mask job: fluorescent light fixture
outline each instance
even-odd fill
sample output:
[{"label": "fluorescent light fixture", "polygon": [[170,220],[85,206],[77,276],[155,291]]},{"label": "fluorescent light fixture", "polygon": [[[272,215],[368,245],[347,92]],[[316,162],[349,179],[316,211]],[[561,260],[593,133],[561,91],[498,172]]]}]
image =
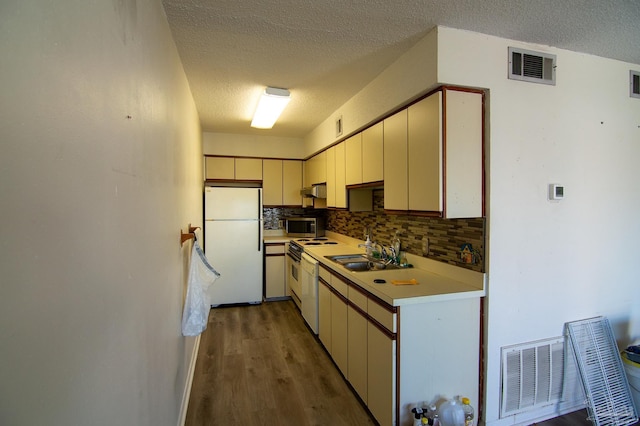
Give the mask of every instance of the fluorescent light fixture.
[{"label": "fluorescent light fixture", "polygon": [[263,129],[268,129],[272,128],[274,124],[290,100],[290,92],[286,89],[267,87],[261,96],[252,121],[251,123],[251,127]]}]

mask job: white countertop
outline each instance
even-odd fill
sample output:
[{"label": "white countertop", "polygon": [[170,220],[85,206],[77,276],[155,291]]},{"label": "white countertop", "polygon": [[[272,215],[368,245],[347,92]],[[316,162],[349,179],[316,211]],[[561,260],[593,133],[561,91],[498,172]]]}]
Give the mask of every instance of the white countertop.
[{"label": "white countertop", "polygon": [[[364,253],[362,249],[342,242],[336,245],[314,246],[306,246],[304,251],[335,272],[347,278],[354,283],[393,306],[437,302],[467,298],[477,298],[485,296],[484,283],[484,274],[445,264],[437,265],[443,263],[428,260],[424,263],[416,267],[375,271],[357,272],[351,271],[325,257],[339,255]],[[418,285],[392,285],[391,280],[410,280],[417,279]],[[384,279],[387,283],[380,284],[374,283],[374,279]],[[408,256],[411,263],[418,257]]]}]

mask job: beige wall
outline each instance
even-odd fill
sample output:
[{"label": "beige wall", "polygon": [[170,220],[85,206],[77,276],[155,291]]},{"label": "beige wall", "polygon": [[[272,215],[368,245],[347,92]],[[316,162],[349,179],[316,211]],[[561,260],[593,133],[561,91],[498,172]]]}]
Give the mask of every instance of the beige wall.
[{"label": "beige wall", "polygon": [[[436,27],[353,97],[337,110],[305,137],[305,147],[307,155],[311,155],[341,138],[353,133],[378,120],[389,112],[429,91],[429,89],[435,87],[437,82],[437,40],[438,30]],[[343,125],[343,133],[341,137],[336,137],[335,122],[338,117],[342,117]]]},{"label": "beige wall", "polygon": [[179,245],[179,231],[189,224],[202,225],[202,159],[201,134],[195,106],[160,2],[146,0],[86,2],[30,2],[7,0],[0,6],[0,96],[0,214],[1,224],[0,253],[0,425],[177,425],[195,338],[181,338],[180,322],[190,246]]},{"label": "beige wall", "polygon": [[253,157],[272,158],[282,158],[301,159],[305,158],[304,144],[302,139],[294,138],[234,134],[207,132],[203,132],[203,150],[205,155],[249,156]]}]

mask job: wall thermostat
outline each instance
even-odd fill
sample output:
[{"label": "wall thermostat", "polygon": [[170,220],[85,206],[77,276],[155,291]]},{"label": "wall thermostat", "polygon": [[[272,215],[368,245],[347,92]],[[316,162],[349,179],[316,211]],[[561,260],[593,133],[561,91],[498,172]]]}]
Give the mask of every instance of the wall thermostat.
[{"label": "wall thermostat", "polygon": [[564,197],[564,186],[559,184],[549,184],[549,192],[548,194],[549,200],[562,200]]}]

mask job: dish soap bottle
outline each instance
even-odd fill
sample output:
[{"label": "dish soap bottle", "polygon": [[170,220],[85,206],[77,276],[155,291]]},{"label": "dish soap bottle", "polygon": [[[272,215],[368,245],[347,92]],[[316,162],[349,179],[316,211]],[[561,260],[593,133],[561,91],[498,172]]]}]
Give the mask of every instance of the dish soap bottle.
[{"label": "dish soap bottle", "polygon": [[366,240],[364,244],[358,245],[364,247],[366,251],[366,256],[370,259],[372,258],[373,254],[374,243],[371,240],[371,230],[369,227],[365,228],[365,234]]},{"label": "dish soap bottle", "polygon": [[393,263],[398,264],[400,264],[401,260],[400,255],[401,257],[401,243],[400,239],[399,234],[400,231],[396,231],[391,244],[393,255],[394,256]]}]

